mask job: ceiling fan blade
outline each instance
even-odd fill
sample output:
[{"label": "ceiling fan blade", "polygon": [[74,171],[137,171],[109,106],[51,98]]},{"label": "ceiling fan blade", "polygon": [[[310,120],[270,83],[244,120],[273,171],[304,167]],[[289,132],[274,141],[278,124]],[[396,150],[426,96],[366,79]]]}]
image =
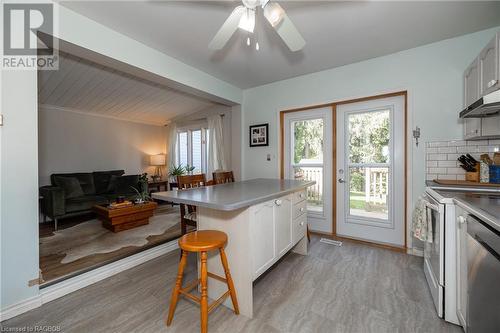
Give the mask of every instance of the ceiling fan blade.
[{"label": "ceiling fan blade", "polygon": [[274,28],[279,35],[292,52],[300,50],[305,46],[306,42],[290,19],[286,14],[282,7],[276,2],[272,2],[267,4],[264,9],[264,15],[268,21]]},{"label": "ceiling fan blade", "polygon": [[222,49],[237,29],[241,18],[247,9],[243,6],[239,6],[234,9],[230,15],[226,20],[215,36],[209,44],[209,48],[213,50],[218,50]]}]

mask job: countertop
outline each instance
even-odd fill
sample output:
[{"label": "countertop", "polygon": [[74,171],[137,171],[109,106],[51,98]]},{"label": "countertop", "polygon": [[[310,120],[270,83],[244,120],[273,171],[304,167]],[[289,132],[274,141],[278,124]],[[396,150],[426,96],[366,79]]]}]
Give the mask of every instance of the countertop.
[{"label": "countertop", "polygon": [[442,190],[438,188],[434,188],[435,191],[442,196],[448,198],[452,198],[456,203],[488,224],[500,232],[500,194],[495,192],[486,193],[484,192],[478,192],[474,190],[469,191],[447,190]]},{"label": "countertop", "polygon": [[475,187],[471,186],[451,185],[445,185],[439,184],[433,181],[426,181],[426,186],[430,187],[434,189],[449,190],[455,191],[460,190],[466,191],[485,192],[496,192],[500,193],[500,184],[497,188],[497,186],[493,187],[489,186],[490,187]]},{"label": "countertop", "polygon": [[272,179],[266,179],[261,178],[237,182],[217,185],[190,189],[189,190],[177,191],[156,192],[151,195],[154,199],[187,204],[219,210],[230,211],[250,206],[289,194],[308,187],[314,185],[315,181]]}]

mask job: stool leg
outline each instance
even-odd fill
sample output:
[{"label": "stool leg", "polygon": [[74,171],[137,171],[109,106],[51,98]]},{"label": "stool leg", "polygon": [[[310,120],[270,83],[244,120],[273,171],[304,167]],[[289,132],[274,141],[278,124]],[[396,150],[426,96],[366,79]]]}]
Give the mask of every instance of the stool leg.
[{"label": "stool leg", "polygon": [[167,326],[170,326],[171,323],[173,318],[177,303],[179,295],[179,292],[182,287],[183,274],[184,270],[187,260],[187,253],[186,251],[182,251],[182,256],[179,264],[177,277],[175,286],[172,292],[170,305],[169,308],[169,312],[167,322]]},{"label": "stool leg", "polygon": [[200,304],[201,326],[201,333],[207,333],[208,329],[208,305],[207,282],[207,276],[208,278],[207,269],[207,252],[203,251],[201,254],[201,277],[200,275],[201,283],[201,299]]},{"label": "stool leg", "polygon": [[222,264],[224,269],[227,282],[230,293],[231,298],[235,314],[239,314],[239,308],[235,289],[233,281],[230,272],[227,260],[224,249],[220,247],[219,252],[220,250],[220,256]]}]

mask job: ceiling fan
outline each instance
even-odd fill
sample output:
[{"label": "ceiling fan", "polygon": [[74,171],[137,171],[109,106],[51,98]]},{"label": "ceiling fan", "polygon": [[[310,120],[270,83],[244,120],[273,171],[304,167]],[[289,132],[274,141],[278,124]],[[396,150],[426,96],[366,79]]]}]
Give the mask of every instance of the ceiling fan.
[{"label": "ceiling fan", "polygon": [[[243,5],[237,6],[231,13],[210,43],[209,48],[215,50],[219,50],[223,48],[234,33],[239,28],[244,30],[250,33],[254,33],[255,23],[255,15],[259,6],[262,8],[264,16],[292,52],[301,50],[305,45],[305,41],[294,25],[286,14],[283,8],[276,2],[272,2],[269,0],[242,0]],[[249,38],[246,43],[249,44]],[[258,48],[258,44],[255,46]]]}]

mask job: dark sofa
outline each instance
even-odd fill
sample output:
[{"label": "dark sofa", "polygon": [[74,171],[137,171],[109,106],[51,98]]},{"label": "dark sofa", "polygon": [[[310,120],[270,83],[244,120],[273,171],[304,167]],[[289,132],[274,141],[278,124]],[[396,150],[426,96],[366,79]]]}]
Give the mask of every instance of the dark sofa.
[{"label": "dark sofa", "polygon": [[136,193],[132,187],[136,188],[140,190],[141,185],[139,179],[139,175],[128,175],[124,176],[124,170],[112,170],[110,171],[99,171],[88,173],[76,173],[52,174],[50,178],[51,182],[51,186],[44,186],[40,188],[41,202],[41,211],[44,217],[48,217],[55,221],[55,228],[57,229],[57,220],[61,218],[86,214],[92,211],[92,207],[97,204],[107,204],[114,201],[119,195],[131,200],[135,199]]}]

